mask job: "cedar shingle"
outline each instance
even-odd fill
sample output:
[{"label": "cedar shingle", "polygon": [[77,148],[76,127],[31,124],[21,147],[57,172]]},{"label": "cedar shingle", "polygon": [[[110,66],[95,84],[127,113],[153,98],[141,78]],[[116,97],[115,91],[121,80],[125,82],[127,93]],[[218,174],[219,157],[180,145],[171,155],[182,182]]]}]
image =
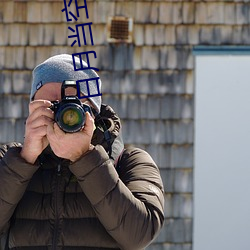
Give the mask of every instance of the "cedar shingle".
[{"label": "cedar shingle", "polygon": [[122,44],[119,45],[115,47],[113,47],[113,53],[114,59],[113,57],[114,62],[113,66],[114,70],[123,70],[125,69],[126,59],[127,55],[126,46]]},{"label": "cedar shingle", "polygon": [[145,28],[145,45],[152,45],[154,44],[155,34],[155,25],[148,24],[148,26],[146,23]]},{"label": "cedar shingle", "polygon": [[111,84],[112,84],[110,93],[115,94],[120,94],[121,92],[121,81],[123,77],[124,74],[123,71],[115,71],[113,72],[112,73],[112,80]]},{"label": "cedar shingle", "polygon": [[236,10],[235,4],[231,3],[225,3],[224,6],[224,24],[235,24],[236,16],[236,12],[235,8]]},{"label": "cedar shingle", "polygon": [[9,29],[10,25],[8,24],[1,24],[0,22],[0,46],[4,45],[5,46],[9,44],[9,39],[10,27]]},{"label": "cedar shingle", "polygon": [[134,42],[136,46],[140,46],[144,45],[144,26],[140,24],[135,24],[134,27],[134,32],[133,34],[134,38]]},{"label": "cedar shingle", "polygon": [[[28,94],[27,96],[23,96],[22,101],[22,112],[23,110],[22,114],[23,116],[21,117],[26,118],[27,118],[29,114],[29,108],[30,98]],[[30,83],[30,87],[31,89],[31,85]],[[31,84],[31,81],[30,82]]]},{"label": "cedar shingle", "polygon": [[56,15],[56,12],[53,12],[52,3],[50,2],[44,2],[40,5],[41,15],[40,13],[41,17],[41,21],[44,23],[50,23],[54,22],[54,16],[56,16],[61,14],[62,15],[61,9],[57,9],[58,14]]},{"label": "cedar shingle", "polygon": [[111,93],[112,85],[112,74],[111,76],[110,72],[106,71],[100,71],[99,74],[99,76],[102,82],[102,91],[101,91],[103,95],[106,94]]},{"label": "cedar shingle", "polygon": [[0,23],[2,23],[4,19],[4,15],[3,17],[4,13],[4,2],[0,2]]},{"label": "cedar shingle", "polygon": [[[12,119],[0,119],[0,128],[1,126],[0,133],[0,138],[2,143],[7,143],[13,141],[15,141],[15,123],[14,119],[10,118]],[[3,98],[0,98],[0,103],[2,102]],[[2,105],[1,103],[0,106]]]},{"label": "cedar shingle", "polygon": [[33,69],[35,66],[35,58],[36,54],[35,51],[35,47],[28,46],[30,47],[26,47],[25,52],[25,68],[28,69],[33,70]]},{"label": "cedar shingle", "polygon": [[[40,32],[44,33],[43,34],[43,36],[39,38],[40,42],[42,38],[42,44],[37,42],[36,39],[38,38],[29,38],[33,40],[34,40],[33,43],[37,43],[43,45],[51,45],[51,47],[54,43],[54,37],[55,33],[54,26],[53,24],[47,24],[46,26],[44,25],[39,25],[40,27]],[[31,26],[31,31],[33,28],[34,30],[36,26]],[[65,37],[60,38],[63,40],[65,40]],[[32,37],[32,33],[30,33],[30,37]],[[44,27],[44,29],[41,28]],[[69,38],[68,40],[70,40]]]},{"label": "cedar shingle", "polygon": [[173,214],[172,216],[176,218],[192,218],[193,214],[193,202],[192,195],[190,194],[174,194],[173,197],[172,201],[173,203]]},{"label": "cedar shingle", "polygon": [[2,46],[0,46],[0,70],[1,70],[6,68],[5,53],[6,48]]},{"label": "cedar shingle", "polygon": [[159,48],[160,52],[159,65],[159,69],[164,70],[168,68],[168,55],[169,57],[168,51],[168,47],[166,46],[162,46]]},{"label": "cedar shingle", "polygon": [[165,95],[167,96],[163,96],[160,100],[160,110],[161,118],[164,119],[192,119],[193,117],[193,101],[189,96],[175,95]]},{"label": "cedar shingle", "polygon": [[[106,43],[107,37],[106,32],[105,28],[103,24],[93,24],[91,27],[92,31],[93,41],[94,41],[94,45],[104,45]],[[102,31],[104,31],[105,29],[105,32]]]},{"label": "cedar shingle", "polygon": [[48,35],[47,32],[51,29],[52,29],[52,25],[46,26],[46,29],[44,25],[40,24],[30,24],[28,28],[28,37],[29,45],[33,46],[40,45],[44,45],[44,43],[47,45],[51,45],[53,44],[51,40],[50,43],[47,43],[47,42],[48,37],[50,38],[49,39],[53,40],[53,35],[52,31],[50,32],[49,37]]},{"label": "cedar shingle", "polygon": [[195,45],[199,44],[199,33],[200,27],[197,25],[191,25],[193,26],[189,26],[188,29],[188,35],[187,33],[188,39],[188,44],[191,45]]},{"label": "cedar shingle", "polygon": [[136,75],[134,71],[128,71],[126,74],[123,70],[120,81],[121,86],[120,87],[121,92],[119,93],[126,94],[137,94],[136,87],[137,89],[137,82]]},{"label": "cedar shingle", "polygon": [[207,23],[207,3],[201,2],[197,3],[196,2],[195,11],[195,23],[198,24],[203,24]]},{"label": "cedar shingle", "polygon": [[207,3],[207,23],[212,24],[222,24],[224,21],[224,3],[220,3],[215,2],[211,3]]},{"label": "cedar shingle", "polygon": [[173,25],[166,25],[165,28],[165,45],[174,45],[176,42],[176,27]]},{"label": "cedar shingle", "polygon": [[27,2],[27,22],[32,23],[39,23],[43,21],[42,18],[42,3],[40,2]]},{"label": "cedar shingle", "polygon": [[[165,168],[163,169],[161,169],[161,175],[164,187],[165,192],[167,193],[171,193],[175,191],[174,189],[175,173],[175,169]],[[146,148],[147,150],[149,149],[147,148]]]},{"label": "cedar shingle", "polygon": [[2,100],[3,110],[3,114],[5,118],[18,118],[22,117],[22,98],[21,96],[11,95],[5,95],[7,96],[3,96],[3,102]]},{"label": "cedar shingle", "polygon": [[246,25],[242,27],[242,44],[247,45],[249,45],[250,43],[250,29],[249,25]]},{"label": "cedar shingle", "polygon": [[[171,165],[171,149],[169,145],[167,144],[162,144],[164,145],[159,145],[159,150],[158,148],[159,155],[158,155],[159,157],[157,161],[157,162],[162,172],[162,169],[165,169],[170,167]],[[165,123],[166,127],[165,129],[166,133],[166,138],[169,143],[171,141],[171,137],[170,130],[169,122],[167,122]],[[169,187],[169,183],[166,184],[167,188],[166,192],[171,192],[172,189],[173,191],[173,186],[170,191]]]},{"label": "cedar shingle", "polygon": [[13,60],[14,58],[14,63],[12,67],[14,69],[20,69],[20,70],[24,68],[25,60],[25,47],[21,46],[17,47],[15,47],[14,51],[14,55]]},{"label": "cedar shingle", "polygon": [[165,36],[166,25],[154,25],[154,31],[153,35],[154,41],[154,45],[164,45],[166,42],[166,34]]},{"label": "cedar shingle", "polygon": [[[114,14],[117,16],[121,16],[130,17],[134,19],[136,14],[136,5],[134,1],[122,1],[120,2],[116,2],[115,5],[115,9]],[[104,3],[105,5],[108,3]]]},{"label": "cedar shingle", "polygon": [[172,47],[168,47],[167,50],[167,62],[166,69],[176,69],[178,65],[177,56],[177,52],[175,48],[176,47],[170,46]]},{"label": "cedar shingle", "polygon": [[30,93],[31,81],[31,72],[29,71],[25,71],[21,70],[23,71],[14,71],[13,74],[13,93],[16,94],[28,94]]},{"label": "cedar shingle", "polygon": [[142,69],[142,48],[140,47],[135,47],[134,51],[133,60],[133,66],[134,70],[138,70]]},{"label": "cedar shingle", "polygon": [[160,23],[169,24],[181,24],[182,22],[182,3],[180,2],[172,2],[167,3],[161,2],[160,4],[159,17],[159,21]]},{"label": "cedar shingle", "polygon": [[143,71],[139,73],[136,73],[136,78],[134,84],[134,93],[139,94],[147,94],[151,93],[150,86],[150,82],[148,81],[149,77],[149,72],[147,71]]},{"label": "cedar shingle", "polygon": [[[2,72],[1,70],[0,78],[0,82],[1,86],[0,90],[0,94],[10,94],[12,91],[12,72],[10,71],[3,70]],[[2,110],[0,113],[0,118],[3,115]],[[3,106],[4,105],[0,105],[2,108]],[[0,109],[1,111],[1,107]]]},{"label": "cedar shingle", "polygon": [[[188,145],[173,145],[171,148],[171,167],[176,168],[191,168],[193,165],[193,150],[192,146]],[[174,129],[174,133],[175,131],[177,129]],[[190,128],[189,130],[191,130]],[[176,137],[175,135],[174,137]]]},{"label": "cedar shingle", "polygon": [[14,20],[15,24],[17,22],[22,22],[22,23],[27,21],[27,2],[15,2],[14,5]]},{"label": "cedar shingle", "polygon": [[9,25],[9,33],[10,31],[9,38],[9,45],[27,45],[28,41],[28,32],[26,24],[20,24],[16,23],[18,24],[13,24]]},{"label": "cedar shingle", "polygon": [[[175,144],[193,144],[193,122],[189,120],[185,120],[183,121],[173,122],[173,141],[171,141]],[[184,167],[191,167],[189,166],[191,165],[187,166]],[[181,166],[183,165],[181,164],[180,164]],[[189,163],[190,164],[190,161]]]},{"label": "cedar shingle", "polygon": [[185,93],[188,94],[192,95],[194,92],[194,72],[192,70],[188,70],[190,71],[187,71],[186,76],[186,83],[185,81],[186,86]]},{"label": "cedar shingle", "polygon": [[164,206],[164,214],[165,218],[169,218],[173,216],[173,198],[171,197],[174,197],[170,194],[168,193],[164,195],[164,201],[165,199]]},{"label": "cedar shingle", "polygon": [[160,99],[156,96],[149,96],[148,98],[147,105],[148,109],[147,107],[148,113],[148,119],[154,119],[158,120],[160,117]]},{"label": "cedar shingle", "polygon": [[155,23],[155,24],[159,22],[159,3],[158,3],[154,1],[152,1],[151,6],[150,21],[151,23]]},{"label": "cedar shingle", "polygon": [[233,39],[233,27],[231,26],[223,26],[225,25],[219,27],[220,29],[221,40],[221,44],[231,44]]},{"label": "cedar shingle", "polygon": [[166,24],[171,24],[172,22],[172,7],[173,9],[172,3],[160,2],[159,11],[159,23]]},{"label": "cedar shingle", "polygon": [[[54,30],[53,32],[54,40],[53,44],[56,45],[65,45],[67,44],[67,40],[71,40],[68,37],[68,32],[67,32],[68,30],[66,25],[62,24],[53,24],[53,30]],[[49,39],[46,41],[49,42]],[[47,28],[47,25],[46,26]]]},{"label": "cedar shingle", "polygon": [[176,26],[176,44],[179,45],[183,45],[188,44],[188,34],[189,30],[188,26],[184,25],[180,25]]},{"label": "cedar shingle", "polygon": [[232,43],[236,45],[238,44],[242,44],[242,28],[244,28],[240,25],[241,26],[234,26],[233,29],[233,38]]},{"label": "cedar shingle", "polygon": [[182,15],[183,23],[187,24],[194,23],[195,13],[195,3],[193,2],[183,2],[182,11]]},{"label": "cedar shingle", "polygon": [[14,22],[14,1],[4,1],[1,7],[2,7],[2,11],[3,10],[1,15],[0,16],[2,15],[3,17],[3,22],[6,23],[10,23]]},{"label": "cedar shingle", "polygon": [[199,40],[200,44],[207,45],[213,45],[214,43],[213,26],[202,26],[202,28],[200,28],[200,38]]},{"label": "cedar shingle", "polygon": [[62,2],[64,1],[52,1],[54,2],[50,3],[50,6],[52,10],[52,13],[55,13],[52,15],[53,19],[53,23],[64,22],[66,22],[66,19],[65,14],[62,13],[65,13],[60,11],[64,8]]},{"label": "cedar shingle", "polygon": [[[115,2],[108,2],[98,1],[94,1],[93,5],[91,8],[93,12],[94,13],[89,13],[90,18],[92,18],[93,15],[93,23],[96,24],[101,23],[105,23],[106,25],[107,19],[110,16],[114,16],[115,14]],[[86,23],[86,15],[84,15],[85,19],[80,21],[85,21]],[[89,3],[86,4],[89,5]]]},{"label": "cedar shingle", "polygon": [[128,110],[128,118],[131,119],[139,119],[140,117],[140,99],[135,95],[130,95],[128,98],[128,104],[127,102],[128,106],[127,108]]},{"label": "cedar shingle", "polygon": [[[145,129],[147,132],[147,137],[149,137],[149,144],[153,144],[158,145],[165,144],[167,143],[167,139],[165,122],[162,120],[150,120],[152,121],[148,121],[146,126]],[[151,112],[153,113],[155,112],[154,108],[157,108],[157,106],[155,107],[151,107]],[[159,154],[157,160],[158,162],[159,160]]]},{"label": "cedar shingle", "polygon": [[193,171],[188,169],[179,169],[175,171],[174,180],[174,190],[175,192],[186,193],[192,193],[193,191]]},{"label": "cedar shingle", "polygon": [[236,3],[236,10],[235,8],[236,14],[236,24],[242,25],[243,24],[248,24],[249,22],[249,4],[242,3],[238,3],[237,5]]},{"label": "cedar shingle", "polygon": [[164,95],[168,93],[169,93],[169,82],[165,81],[164,74],[162,71],[157,71],[155,72],[151,72],[149,75],[150,89],[150,93],[160,95]]},{"label": "cedar shingle", "polygon": [[171,222],[173,223],[170,223],[171,227],[172,234],[169,235],[173,237],[170,237],[169,241],[175,243],[191,242],[192,240],[192,220],[190,219],[176,219],[172,221]]},{"label": "cedar shingle", "polygon": [[136,10],[135,15],[135,23],[149,23],[151,15],[152,7],[150,2],[136,2],[135,5]]},{"label": "cedar shingle", "polygon": [[147,108],[148,108],[147,105],[147,97],[148,99],[147,95],[140,95],[140,105],[139,109],[140,115],[140,119],[147,119],[147,111],[148,113]]},{"label": "cedar shingle", "polygon": [[23,143],[24,139],[25,127],[25,120],[27,119],[18,119],[17,121],[16,119],[15,126],[15,141]]},{"label": "cedar shingle", "polygon": [[[0,48],[0,54],[5,56],[2,57],[1,55],[0,63],[0,66],[3,65],[3,69],[13,69],[14,67],[15,48],[16,47],[12,47],[8,46],[6,47],[4,47]],[[1,60],[2,58],[2,62],[1,64]],[[4,51],[1,51],[2,50]]]},{"label": "cedar shingle", "polygon": [[89,57],[94,63],[99,70],[112,70],[113,68],[113,52],[112,47],[108,46],[94,46],[96,47],[90,46],[82,46],[81,48],[82,50],[79,50],[79,52],[83,52],[83,48],[84,48],[84,51],[95,51],[96,53],[96,57],[95,59],[93,54],[92,53]]}]

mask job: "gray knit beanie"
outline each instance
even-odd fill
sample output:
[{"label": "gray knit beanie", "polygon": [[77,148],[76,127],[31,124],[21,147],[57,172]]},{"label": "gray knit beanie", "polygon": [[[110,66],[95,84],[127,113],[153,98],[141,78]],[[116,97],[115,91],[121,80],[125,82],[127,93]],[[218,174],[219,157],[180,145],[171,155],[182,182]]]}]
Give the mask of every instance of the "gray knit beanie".
[{"label": "gray knit beanie", "polygon": [[[64,54],[60,54],[62,55],[57,55],[50,58],[46,60],[42,63],[35,67],[32,73],[33,74],[33,78],[30,96],[30,100],[33,100],[35,94],[37,90],[47,83],[52,82],[57,82],[61,83],[65,80],[83,80],[93,78],[97,78],[98,76],[96,72],[92,69],[80,70],[75,71],[73,62],[72,55]],[[92,80],[88,81],[89,89],[89,93],[88,91],[86,82],[81,82],[79,83],[81,93],[87,96],[90,94],[93,95],[100,93],[101,89],[101,81],[99,78],[98,81],[99,91],[97,85],[97,80]],[[87,97],[91,102],[97,111],[100,112],[101,102],[101,96],[95,96],[93,97]],[[74,57],[76,69],[83,68],[88,68],[88,64],[84,61],[80,61],[79,57]]]}]

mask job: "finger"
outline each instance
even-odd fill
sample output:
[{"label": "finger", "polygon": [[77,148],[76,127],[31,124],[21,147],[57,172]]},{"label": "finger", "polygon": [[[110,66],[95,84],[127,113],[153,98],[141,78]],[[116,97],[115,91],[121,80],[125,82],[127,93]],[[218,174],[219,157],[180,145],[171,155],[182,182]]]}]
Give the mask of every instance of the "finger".
[{"label": "finger", "polygon": [[27,137],[32,139],[33,141],[33,139],[38,137],[42,138],[42,137],[46,136],[47,132],[47,126],[43,125],[45,126],[42,126],[30,129],[28,135],[26,132],[25,136],[25,140]]},{"label": "finger", "polygon": [[65,135],[66,133],[59,127],[57,123],[54,123],[54,130],[55,134],[56,134],[61,137]]},{"label": "finger", "polygon": [[49,140],[50,141],[54,141],[58,142],[64,135],[65,137],[65,132],[63,132],[57,124],[58,123],[55,123],[48,125],[47,133],[47,136]]},{"label": "finger", "polygon": [[44,107],[48,108],[53,104],[50,101],[46,100],[36,100],[31,102],[30,101],[29,108],[29,113],[33,113],[34,111],[35,110],[40,107]]},{"label": "finger", "polygon": [[42,106],[41,108],[41,106],[31,112],[28,118],[31,121],[33,121],[37,119],[42,116],[45,116],[51,119],[54,119],[54,112],[49,108],[44,107]]},{"label": "finger", "polygon": [[33,128],[35,128],[43,126],[48,126],[49,124],[53,124],[53,119],[49,117],[43,115],[35,119],[27,119],[26,124],[26,126],[32,129]]}]

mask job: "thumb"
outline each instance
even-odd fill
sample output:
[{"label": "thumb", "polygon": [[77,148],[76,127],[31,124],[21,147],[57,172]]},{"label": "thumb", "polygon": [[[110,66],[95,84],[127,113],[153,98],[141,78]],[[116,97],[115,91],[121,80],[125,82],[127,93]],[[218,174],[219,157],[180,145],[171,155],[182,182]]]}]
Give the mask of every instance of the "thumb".
[{"label": "thumb", "polygon": [[86,112],[86,119],[85,123],[84,130],[88,135],[92,135],[94,130],[95,125],[94,124],[94,120],[92,116],[91,116],[89,112]]}]

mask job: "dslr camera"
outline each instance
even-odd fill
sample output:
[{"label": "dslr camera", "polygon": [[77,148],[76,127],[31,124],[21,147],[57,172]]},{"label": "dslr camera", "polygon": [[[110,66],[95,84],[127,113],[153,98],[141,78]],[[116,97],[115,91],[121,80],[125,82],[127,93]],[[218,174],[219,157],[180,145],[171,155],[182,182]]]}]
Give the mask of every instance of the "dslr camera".
[{"label": "dslr camera", "polygon": [[72,87],[76,89],[76,94],[77,92],[77,86],[76,81],[71,80],[67,80],[62,83],[61,90],[61,101],[52,101],[52,106],[49,108],[54,111],[55,115],[54,119],[55,121],[58,125],[64,132],[71,133],[77,132],[79,131],[84,127],[86,119],[86,112],[88,112],[92,115],[92,111],[90,106],[81,102],[77,95],[66,95],[66,89],[70,87],[72,88]]}]

